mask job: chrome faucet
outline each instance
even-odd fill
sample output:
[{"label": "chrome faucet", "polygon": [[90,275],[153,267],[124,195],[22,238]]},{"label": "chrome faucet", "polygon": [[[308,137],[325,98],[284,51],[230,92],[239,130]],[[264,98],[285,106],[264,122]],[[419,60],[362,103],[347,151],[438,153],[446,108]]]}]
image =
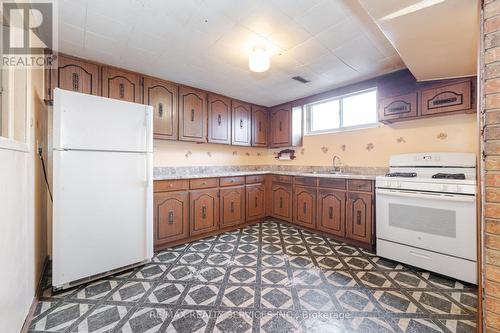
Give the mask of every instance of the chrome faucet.
[{"label": "chrome faucet", "polygon": [[[336,155],[334,155],[333,158],[333,171],[336,172],[342,172],[341,164],[342,164],[340,157]],[[337,160],[340,165],[337,166]]]}]

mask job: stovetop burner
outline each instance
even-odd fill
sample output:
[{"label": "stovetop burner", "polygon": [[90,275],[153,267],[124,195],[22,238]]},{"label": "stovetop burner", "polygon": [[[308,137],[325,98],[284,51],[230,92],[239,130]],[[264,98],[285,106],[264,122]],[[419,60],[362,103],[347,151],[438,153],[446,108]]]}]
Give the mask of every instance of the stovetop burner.
[{"label": "stovetop burner", "polygon": [[409,178],[416,177],[417,175],[417,173],[411,172],[393,172],[385,174],[387,175],[385,176],[389,177],[404,177]]},{"label": "stovetop burner", "polygon": [[439,173],[432,175],[432,178],[437,179],[452,179],[465,180],[466,178],[464,173],[451,174],[447,173]]}]

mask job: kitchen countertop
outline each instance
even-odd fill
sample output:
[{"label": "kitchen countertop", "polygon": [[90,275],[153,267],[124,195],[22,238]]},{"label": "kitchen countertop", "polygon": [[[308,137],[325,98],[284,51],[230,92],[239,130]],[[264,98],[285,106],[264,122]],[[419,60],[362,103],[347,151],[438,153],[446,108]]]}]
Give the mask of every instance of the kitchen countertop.
[{"label": "kitchen countertop", "polygon": [[215,173],[203,173],[181,174],[155,175],[154,180],[165,180],[188,179],[222,177],[244,176],[251,175],[261,175],[272,174],[292,176],[316,177],[323,178],[333,178],[356,179],[374,180],[378,175],[355,174],[351,173],[343,173],[335,174],[318,172],[318,173],[299,171],[222,171]]}]

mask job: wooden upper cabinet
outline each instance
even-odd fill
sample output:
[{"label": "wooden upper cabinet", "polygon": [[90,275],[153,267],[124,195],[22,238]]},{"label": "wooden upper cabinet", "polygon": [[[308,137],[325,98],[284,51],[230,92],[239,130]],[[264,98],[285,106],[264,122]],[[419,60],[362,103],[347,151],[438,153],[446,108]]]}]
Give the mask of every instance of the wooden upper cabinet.
[{"label": "wooden upper cabinet", "polygon": [[422,90],[421,95],[421,111],[422,115],[431,115],[456,111],[467,110],[472,109],[472,84],[471,80],[467,80],[467,81],[442,85]]},{"label": "wooden upper cabinet", "polygon": [[292,145],[291,125],[292,115],[291,117],[292,109],[291,104],[283,104],[285,105],[278,106],[271,109],[270,114],[270,147],[286,147]]},{"label": "wooden upper cabinet", "polygon": [[231,144],[231,102],[230,98],[225,97],[209,93],[208,96],[208,142],[224,144]]},{"label": "wooden upper cabinet", "polygon": [[372,194],[367,193],[347,192],[346,215],[346,237],[350,239],[368,244],[372,244],[372,226],[373,222],[372,209]]},{"label": "wooden upper cabinet", "polygon": [[252,108],[252,137],[251,141],[253,146],[260,147],[268,147],[268,124],[269,120],[268,109],[260,106],[252,105],[251,110]]},{"label": "wooden upper cabinet", "polygon": [[345,207],[346,193],[345,191],[341,191],[326,189],[321,189],[318,191],[317,220],[317,228],[322,231],[330,233],[341,237],[345,237]]},{"label": "wooden upper cabinet", "polygon": [[232,100],[232,145],[251,146],[251,105],[247,103],[235,100]]},{"label": "wooden upper cabinet", "polygon": [[87,94],[98,95],[99,93],[99,66],[96,64],[69,57],[62,55],[58,55],[58,67],[54,70],[48,70],[46,74],[49,80],[47,88],[47,94],[46,99],[51,100],[53,99],[53,89],[58,88]]},{"label": "wooden upper cabinet", "polygon": [[246,186],[246,218],[248,221],[257,219],[262,218],[266,216],[266,212],[265,208],[266,206],[265,202],[266,198],[266,192],[264,184],[251,184]]},{"label": "wooden upper cabinet", "polygon": [[246,214],[245,209],[245,186],[238,186],[236,187],[231,187],[225,188],[220,190],[220,205],[221,223],[221,227],[225,227],[232,226],[244,223]]},{"label": "wooden upper cabinet", "polygon": [[181,86],[179,90],[179,140],[199,142],[207,142],[207,119],[206,92],[199,90],[183,86]]},{"label": "wooden upper cabinet", "polygon": [[417,116],[417,92],[407,94],[388,98],[380,100],[379,105],[379,121],[386,121],[388,122],[400,119],[408,118],[412,118]]},{"label": "wooden upper cabinet", "polygon": [[294,187],[293,200],[293,222],[304,226],[314,228],[316,224],[316,188],[313,188],[297,186]]},{"label": "wooden upper cabinet", "polygon": [[286,186],[273,184],[271,189],[272,211],[272,216],[276,218],[284,220],[292,223],[292,190],[291,186]]},{"label": "wooden upper cabinet", "polygon": [[178,86],[170,82],[155,79],[146,77],[144,80],[144,103],[154,107],[153,126],[154,138],[158,139],[177,140],[178,136]]},{"label": "wooden upper cabinet", "polygon": [[142,103],[141,88],[141,78],[139,74],[109,67],[102,67],[101,78],[102,96],[136,103]]},{"label": "wooden upper cabinet", "polygon": [[154,242],[155,248],[163,244],[188,237],[189,233],[189,206],[188,191],[183,191],[181,192],[169,192],[155,193],[154,198]]},{"label": "wooden upper cabinet", "polygon": [[213,231],[218,229],[219,221],[219,189],[205,189],[203,190],[190,191],[190,235],[197,235]]}]

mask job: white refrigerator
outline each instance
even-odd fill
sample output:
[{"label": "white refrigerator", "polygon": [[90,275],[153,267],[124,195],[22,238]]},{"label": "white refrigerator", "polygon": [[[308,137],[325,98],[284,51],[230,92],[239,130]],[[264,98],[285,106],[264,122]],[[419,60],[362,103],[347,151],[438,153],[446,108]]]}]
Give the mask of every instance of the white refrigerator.
[{"label": "white refrigerator", "polygon": [[52,282],[54,289],[62,289],[147,262],[153,256],[152,157],[152,107],[144,105],[63,90],[54,89],[53,138],[53,257]]}]

